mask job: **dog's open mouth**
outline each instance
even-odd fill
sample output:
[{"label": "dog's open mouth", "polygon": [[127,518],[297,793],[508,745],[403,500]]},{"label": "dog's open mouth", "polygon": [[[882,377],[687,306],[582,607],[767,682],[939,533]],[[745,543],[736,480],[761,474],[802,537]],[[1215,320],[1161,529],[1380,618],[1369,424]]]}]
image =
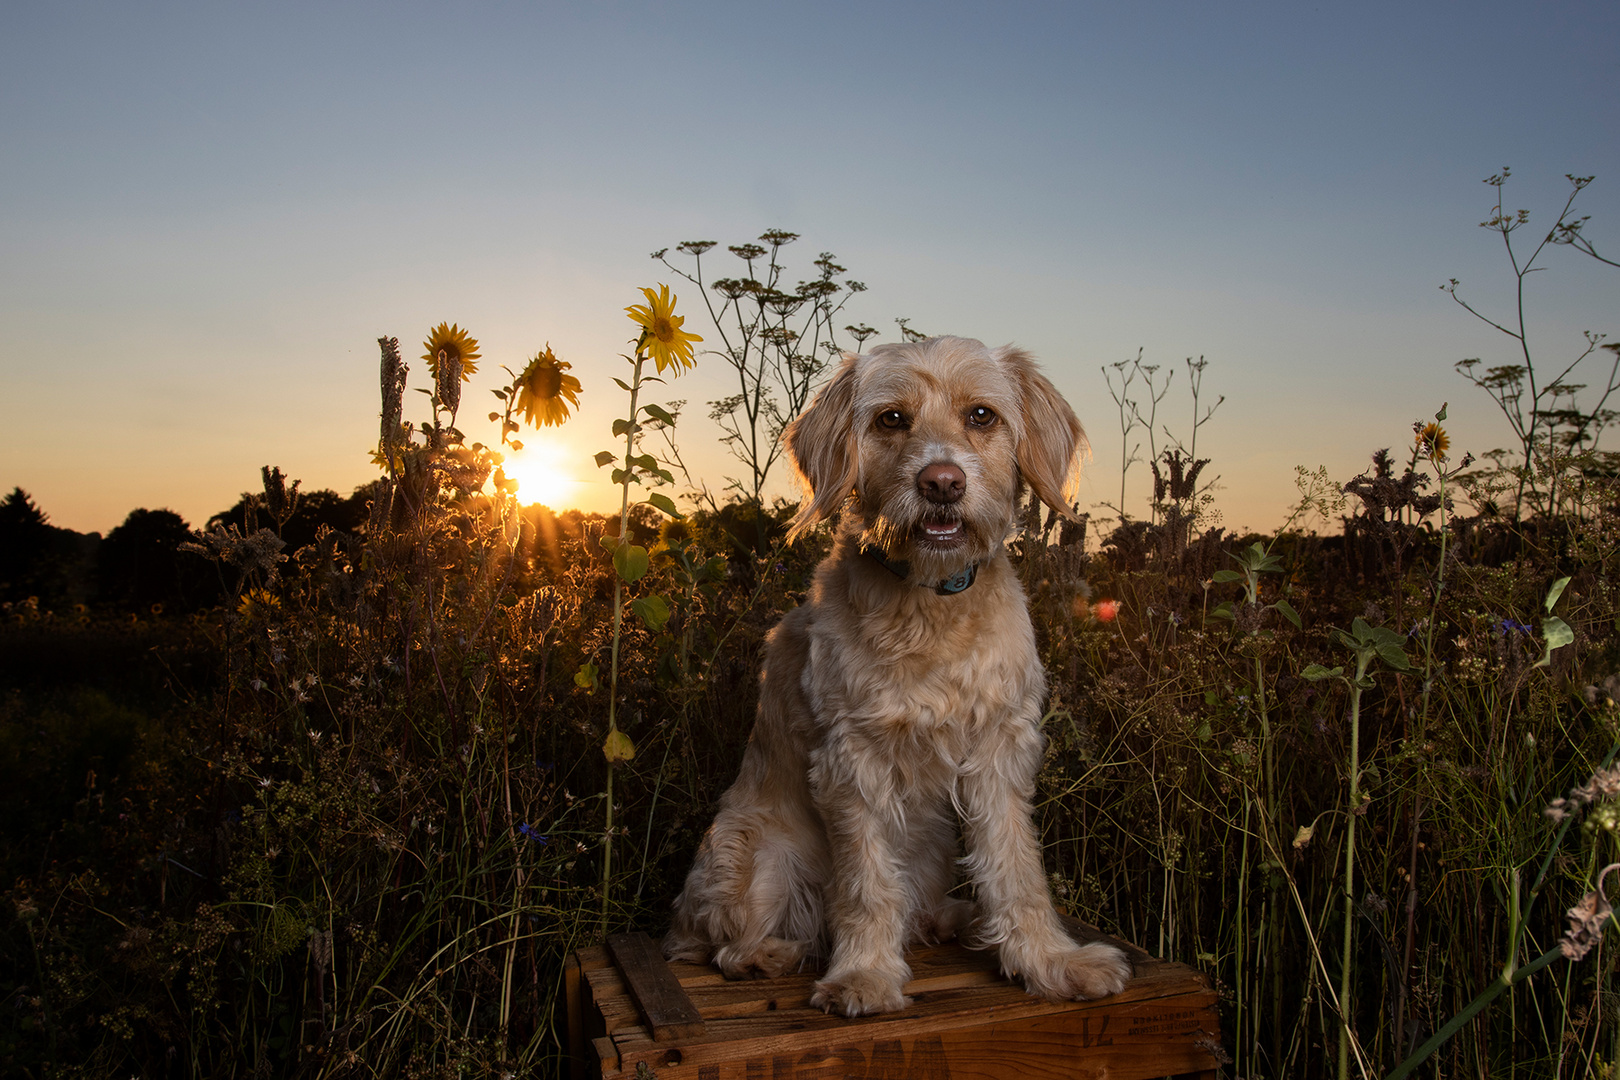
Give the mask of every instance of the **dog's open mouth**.
[{"label": "dog's open mouth", "polygon": [[961,519],[952,520],[925,520],[918,525],[916,531],[916,539],[922,546],[937,550],[947,550],[965,545],[968,538],[966,525]]}]

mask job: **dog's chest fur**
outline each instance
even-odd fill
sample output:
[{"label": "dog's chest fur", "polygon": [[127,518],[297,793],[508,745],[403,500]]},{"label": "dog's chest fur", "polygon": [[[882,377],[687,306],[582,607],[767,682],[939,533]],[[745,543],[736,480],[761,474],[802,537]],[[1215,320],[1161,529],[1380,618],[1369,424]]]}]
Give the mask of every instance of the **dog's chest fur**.
[{"label": "dog's chest fur", "polygon": [[1023,592],[1005,556],[997,556],[982,568],[978,580],[969,592],[947,596],[890,579],[888,572],[857,557],[833,560],[823,569],[807,618],[808,657],[800,681],[816,731],[807,733],[810,743],[873,751],[868,760],[894,763],[896,786],[937,790],[967,764],[981,744],[1000,742],[1007,725],[1030,726],[1037,715],[1046,688]]}]

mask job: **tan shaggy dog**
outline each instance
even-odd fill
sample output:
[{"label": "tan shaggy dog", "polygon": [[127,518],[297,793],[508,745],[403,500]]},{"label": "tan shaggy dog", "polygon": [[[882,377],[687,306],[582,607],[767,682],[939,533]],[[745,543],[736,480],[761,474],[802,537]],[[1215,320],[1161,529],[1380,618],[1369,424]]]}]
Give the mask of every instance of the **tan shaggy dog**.
[{"label": "tan shaggy dog", "polygon": [[[1120,991],[1132,970],[1123,952],[1103,943],[1075,945],[1052,908],[1032,819],[1031,794],[1044,743],[1040,728],[1046,685],[1023,592],[1004,548],[1026,482],[1047,505],[1070,515],[1065,493],[1085,436],[1072,410],[1024,351],[951,336],[846,354],[835,376],[785,434],[789,451],[810,491],[795,531],[840,513],[832,554],[818,568],[808,602],[787,614],[768,637],[757,720],[736,782],[724,795],[679,899],[665,950],[669,957],[714,963],[729,977],[776,976],[832,949],[811,1004],[852,1016],[903,1009],[907,944],[964,934],[980,944],[999,946],[1002,969],[1048,999],[1091,998]],[[977,905],[947,895],[957,881],[959,825]]]}]

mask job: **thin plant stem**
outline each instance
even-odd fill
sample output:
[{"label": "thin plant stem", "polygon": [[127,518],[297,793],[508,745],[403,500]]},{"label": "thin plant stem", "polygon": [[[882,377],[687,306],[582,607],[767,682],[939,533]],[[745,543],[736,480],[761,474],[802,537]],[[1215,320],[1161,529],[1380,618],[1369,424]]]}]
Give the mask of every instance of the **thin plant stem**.
[{"label": "thin plant stem", "polygon": [[[629,488],[633,463],[636,427],[633,421],[636,416],[645,360],[644,349],[648,333],[644,330],[636,346],[630,390],[630,416],[632,420],[625,433],[625,451],[621,484],[621,509],[619,527],[619,544],[621,548],[628,544],[629,516]],[[601,888],[601,924],[605,932],[609,917],[614,825],[614,778],[617,763],[609,759],[605,790],[606,799]],[[617,685],[623,614],[623,577],[614,573],[614,592],[613,629],[610,659],[608,737],[611,741],[618,731],[616,723]]]},{"label": "thin plant stem", "polygon": [[1440,501],[1439,509],[1440,521],[1440,548],[1436,570],[1434,591],[1425,639],[1424,654],[1425,660],[1419,735],[1420,740],[1426,730],[1433,677],[1433,652],[1435,625],[1438,620],[1441,595],[1444,586],[1445,564],[1449,534],[1447,518],[1445,472],[1436,459]]},{"label": "thin plant stem", "polygon": [[1358,656],[1356,676],[1351,686],[1351,732],[1348,805],[1344,869],[1344,905],[1341,986],[1339,1001],[1341,1020],[1338,1050],[1338,1080],[1349,1080],[1349,1047],[1352,1018],[1351,986],[1352,982],[1354,896],[1354,868],[1357,813],[1360,801],[1359,778],[1359,719],[1362,684],[1374,655],[1371,651],[1362,650]]}]

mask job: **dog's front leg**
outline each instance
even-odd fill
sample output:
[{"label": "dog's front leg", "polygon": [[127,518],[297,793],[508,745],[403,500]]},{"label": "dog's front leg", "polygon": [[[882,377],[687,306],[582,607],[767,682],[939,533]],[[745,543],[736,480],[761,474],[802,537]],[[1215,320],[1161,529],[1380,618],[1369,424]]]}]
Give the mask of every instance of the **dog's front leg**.
[{"label": "dog's front leg", "polygon": [[977,935],[987,944],[999,944],[1002,968],[1008,976],[1020,976],[1031,993],[1051,999],[1092,999],[1121,991],[1132,973],[1128,958],[1117,948],[1098,942],[1078,946],[1063,928],[1051,904],[1033,820],[1031,796],[1042,743],[1037,726],[1031,721],[1017,724],[998,745],[983,747],[959,776],[959,794],[967,851],[965,862],[979,897],[981,920]]},{"label": "dog's front leg", "polygon": [[864,762],[870,775],[859,775],[857,762],[870,754],[850,753],[833,738],[813,755],[812,782],[816,803],[827,828],[834,872],[826,890],[826,908],[834,946],[826,976],[815,985],[811,1005],[852,1016],[899,1010],[909,1003],[901,991],[911,972],[903,957],[909,905],[898,858],[898,835],[904,824],[900,810],[890,802],[874,805],[869,795],[890,790],[891,778],[875,774],[871,760]]}]

